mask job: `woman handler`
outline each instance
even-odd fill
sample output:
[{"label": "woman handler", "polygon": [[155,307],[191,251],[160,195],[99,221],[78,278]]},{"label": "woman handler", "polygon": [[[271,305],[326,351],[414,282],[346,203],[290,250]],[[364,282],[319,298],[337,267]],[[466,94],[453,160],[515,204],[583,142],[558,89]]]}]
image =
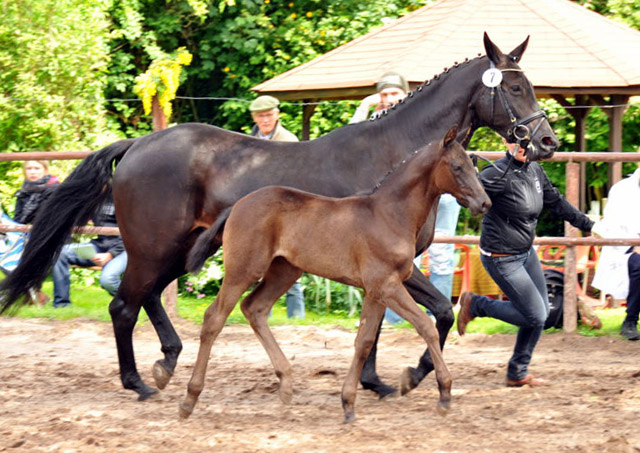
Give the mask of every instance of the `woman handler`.
[{"label": "woman handler", "polygon": [[458,332],[463,336],[468,323],[476,317],[492,317],[519,327],[515,347],[507,368],[506,385],[512,387],[546,385],[547,381],[535,378],[527,371],[533,351],[539,339],[549,312],[549,305],[545,277],[536,253],[532,246],[538,219],[543,208],[549,209],[558,217],[587,232],[591,230],[594,222],[568,202],[550,182],[542,167],[537,162],[528,162],[522,149],[513,144],[507,144],[509,151],[506,156],[482,171],[480,177],[484,187],[493,204],[491,209],[483,218],[480,244],[481,260],[485,268],[507,297],[507,302],[465,292],[460,297],[460,309],[457,322]]}]

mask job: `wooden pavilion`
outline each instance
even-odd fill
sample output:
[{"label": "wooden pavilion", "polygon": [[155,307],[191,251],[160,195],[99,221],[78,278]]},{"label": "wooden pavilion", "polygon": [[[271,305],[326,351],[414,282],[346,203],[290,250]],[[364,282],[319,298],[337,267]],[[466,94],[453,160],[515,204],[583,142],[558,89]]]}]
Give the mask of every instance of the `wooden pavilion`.
[{"label": "wooden pavilion", "polygon": [[[438,0],[298,67],[292,69],[253,88],[261,94],[269,94],[284,100],[316,101],[361,98],[375,91],[375,83],[384,72],[394,70],[405,75],[413,88],[457,62],[484,52],[482,37],[485,30],[504,52],[510,51],[530,35],[530,42],[521,64],[535,88],[537,97],[553,97],[575,118],[576,152],[585,150],[585,119],[590,107],[599,106],[608,114],[610,127],[609,151],[622,151],[622,115],[631,96],[640,94],[640,32],[589,10],[569,0]],[[305,104],[303,134],[308,139],[309,122],[315,106]],[[621,163],[611,164],[610,181],[614,183],[621,178]]]}]

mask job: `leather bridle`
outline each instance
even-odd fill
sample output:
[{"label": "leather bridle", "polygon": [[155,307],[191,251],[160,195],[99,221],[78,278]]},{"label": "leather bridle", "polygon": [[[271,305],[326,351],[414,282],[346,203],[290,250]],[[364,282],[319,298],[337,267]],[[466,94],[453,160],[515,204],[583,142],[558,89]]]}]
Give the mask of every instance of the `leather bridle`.
[{"label": "leather bridle", "polygon": [[[525,149],[525,155],[527,154],[531,140],[535,135],[543,123],[542,119],[548,119],[545,111],[539,110],[523,118],[518,119],[513,109],[505,95],[500,83],[495,87],[490,87],[492,100],[491,105],[491,121],[494,125],[495,105],[495,93],[498,92],[498,97],[508,116],[510,123],[507,133],[507,141],[510,143],[517,143],[521,148]],[[497,69],[502,72],[524,72],[520,69],[510,68],[504,69]],[[536,119],[541,119],[532,132],[528,125]],[[495,64],[490,60],[490,67],[495,69]]]}]

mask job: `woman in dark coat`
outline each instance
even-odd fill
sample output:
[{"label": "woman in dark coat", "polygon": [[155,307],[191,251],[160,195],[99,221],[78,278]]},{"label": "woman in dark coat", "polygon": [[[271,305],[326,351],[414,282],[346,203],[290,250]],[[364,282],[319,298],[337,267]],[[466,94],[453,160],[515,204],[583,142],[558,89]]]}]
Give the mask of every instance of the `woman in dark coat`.
[{"label": "woman in dark coat", "polygon": [[23,166],[25,178],[21,189],[15,194],[16,198],[16,204],[14,214],[14,220],[20,223],[27,224],[32,222],[40,205],[44,202],[52,191],[59,183],[59,177],[49,174],[49,165],[48,161],[26,161]]}]

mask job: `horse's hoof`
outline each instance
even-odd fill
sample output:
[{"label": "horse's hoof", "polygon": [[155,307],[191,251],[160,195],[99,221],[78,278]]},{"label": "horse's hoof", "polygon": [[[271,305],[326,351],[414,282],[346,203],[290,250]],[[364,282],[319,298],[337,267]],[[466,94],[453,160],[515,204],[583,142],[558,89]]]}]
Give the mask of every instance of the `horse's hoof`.
[{"label": "horse's hoof", "polygon": [[291,389],[291,388],[286,389],[282,388],[281,387],[279,394],[281,400],[284,405],[292,405],[293,393]]},{"label": "horse's hoof", "polygon": [[450,401],[439,401],[436,407],[436,409],[437,413],[441,416],[446,416],[448,413],[450,409]]},{"label": "horse's hoof", "polygon": [[409,392],[418,386],[419,382],[415,377],[415,369],[411,367],[406,367],[403,371],[400,378],[400,392],[402,396],[406,395]]},{"label": "horse's hoof", "polygon": [[173,374],[164,367],[161,360],[157,360],[154,364],[152,370],[153,377],[155,381],[157,387],[161,390],[165,388],[172,377]]},{"label": "horse's hoof", "polygon": [[397,396],[397,390],[395,387],[389,386],[385,384],[382,384],[382,385],[378,387],[376,391],[377,391],[380,400],[388,398],[392,398]]},{"label": "horse's hoof", "polygon": [[183,402],[179,404],[179,418],[183,420],[186,420],[190,416],[193,411],[193,406],[191,406],[185,402]]},{"label": "horse's hoof", "polygon": [[356,420],[355,412],[351,411],[345,413],[345,417],[343,421],[343,424],[347,424],[351,423]]},{"label": "horse's hoof", "polygon": [[138,397],[138,401],[144,401],[149,399],[155,395],[158,394],[158,390],[152,388],[145,385],[145,388],[140,391],[137,392],[139,396]]}]

